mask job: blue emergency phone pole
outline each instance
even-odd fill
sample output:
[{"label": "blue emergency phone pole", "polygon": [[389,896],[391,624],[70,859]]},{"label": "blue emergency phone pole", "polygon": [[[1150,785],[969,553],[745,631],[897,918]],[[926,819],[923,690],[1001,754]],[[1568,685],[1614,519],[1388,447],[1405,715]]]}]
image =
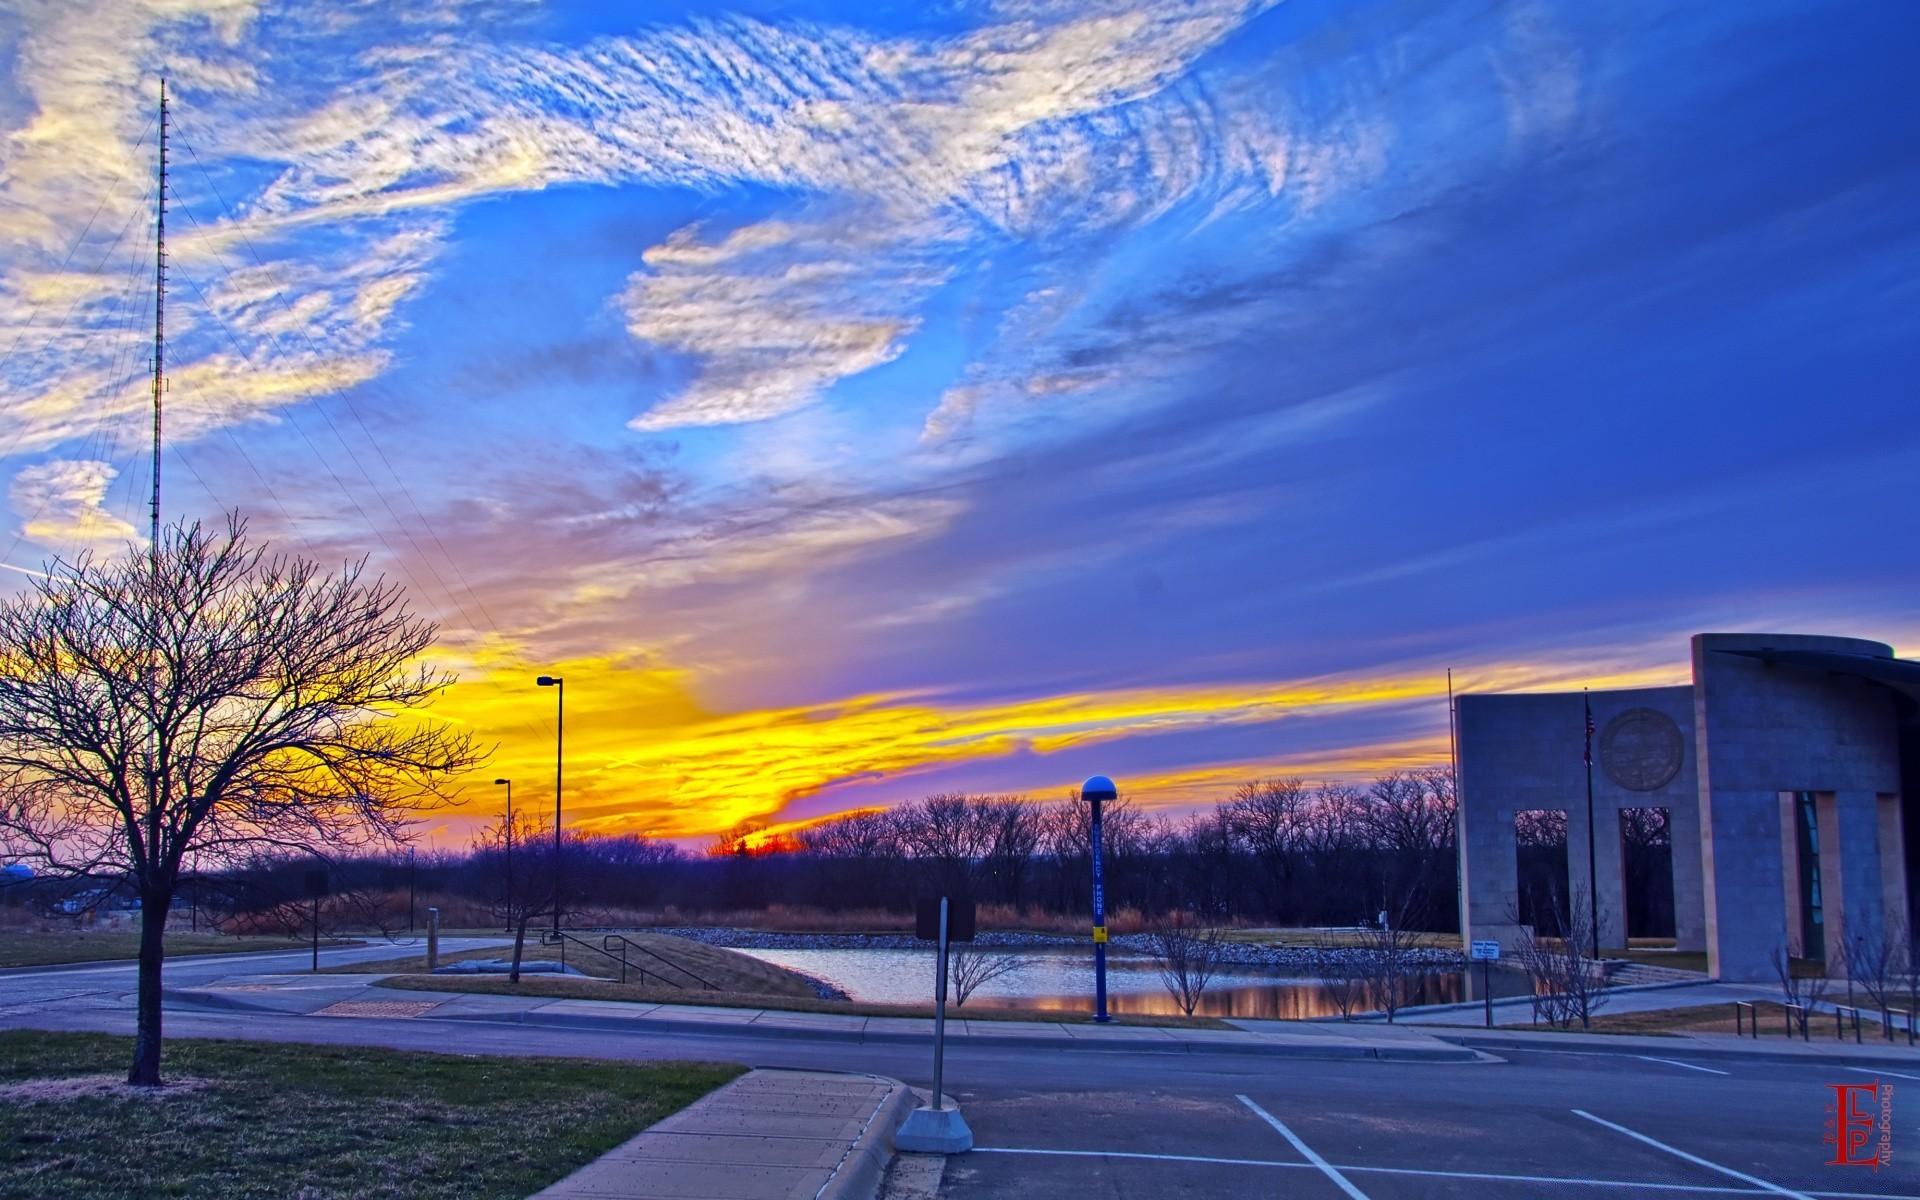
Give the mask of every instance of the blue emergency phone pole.
[{"label": "blue emergency phone pole", "polygon": [[1081,790],[1081,799],[1091,804],[1091,833],[1093,936],[1095,964],[1095,1005],[1094,1022],[1109,1023],[1106,972],[1106,951],[1108,939],[1104,908],[1102,820],[1102,802],[1117,800],[1117,791],[1112,781],[1104,776],[1093,776],[1084,783]]}]

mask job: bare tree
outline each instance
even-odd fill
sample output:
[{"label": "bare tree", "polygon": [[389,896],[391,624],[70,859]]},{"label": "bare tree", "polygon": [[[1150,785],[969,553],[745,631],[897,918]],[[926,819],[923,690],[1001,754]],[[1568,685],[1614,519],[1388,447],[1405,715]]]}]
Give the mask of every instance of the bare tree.
[{"label": "bare tree", "polygon": [[1150,952],[1158,960],[1163,983],[1185,1014],[1191,1016],[1222,963],[1222,944],[1218,929],[1202,926],[1190,913],[1177,910],[1152,928],[1148,934]]},{"label": "bare tree", "polygon": [[515,935],[508,981],[519,983],[527,932],[531,925],[553,915],[559,877],[553,845],[551,823],[538,814],[516,812],[510,825],[505,819],[482,829],[471,844],[482,900],[489,915]]},{"label": "bare tree", "polygon": [[1316,962],[1315,973],[1321,980],[1324,992],[1340,1014],[1343,1021],[1349,1021],[1367,997],[1369,973],[1365,962],[1366,950],[1353,944],[1350,940],[1323,933],[1315,937],[1314,946]]},{"label": "bare tree", "polygon": [[956,1007],[962,1007],[973,993],[986,983],[1014,972],[1026,965],[1028,958],[1016,952],[995,952],[982,950],[972,943],[956,942],[950,944],[948,977]]},{"label": "bare tree", "polygon": [[399,587],[364,577],[364,562],[333,572],[250,545],[237,517],[219,534],[195,524],[169,527],[158,546],[113,558],[61,561],[0,607],[0,836],[7,850],[61,872],[123,874],[141,899],[137,1033],[129,1083],[160,1083],[162,938],[185,858],[195,851],[215,861],[265,846],[325,853],[403,836],[405,814],[438,796],[442,780],[482,759],[469,737],[425,722],[416,715],[452,680],[419,664],[436,628],[408,612]]},{"label": "bare tree", "polygon": [[1584,889],[1572,889],[1563,920],[1544,914],[1550,922],[1546,930],[1524,925],[1517,958],[1532,983],[1535,1018],[1543,1016],[1555,1027],[1567,1027],[1577,1021],[1583,1029],[1590,1029],[1592,1018],[1608,1001],[1604,965],[1583,953],[1594,941],[1594,929]]},{"label": "bare tree", "polygon": [[1426,948],[1428,938],[1407,928],[1405,922],[1405,905],[1387,911],[1387,920],[1361,931],[1357,952],[1349,959],[1366,995],[1386,1017],[1388,1023],[1393,1023],[1400,1008],[1405,1007],[1409,981],[1428,970],[1419,953]]},{"label": "bare tree", "polygon": [[1909,973],[1907,958],[1909,939],[1902,922],[1886,922],[1866,933],[1850,933],[1845,937],[1843,950],[1850,984],[1858,984],[1881,1012],[1884,1022],[1903,981]]},{"label": "bare tree", "polygon": [[1790,1024],[1796,1022],[1803,1040],[1809,1036],[1809,1023],[1812,1012],[1822,1000],[1829,985],[1828,979],[1823,975],[1807,978],[1798,977],[1793,970],[1793,959],[1787,946],[1779,945],[1770,952],[1770,959],[1783,992],[1783,1003],[1787,1010]]}]

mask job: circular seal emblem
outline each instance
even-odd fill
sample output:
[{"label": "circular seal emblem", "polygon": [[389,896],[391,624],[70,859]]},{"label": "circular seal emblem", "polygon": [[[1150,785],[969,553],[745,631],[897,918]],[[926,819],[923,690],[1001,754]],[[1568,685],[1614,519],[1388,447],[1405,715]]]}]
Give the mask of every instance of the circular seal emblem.
[{"label": "circular seal emblem", "polygon": [[1607,723],[1600,736],[1599,758],[1605,774],[1616,784],[1631,791],[1646,792],[1657,790],[1672,780],[1681,768],[1685,749],[1684,736],[1675,721],[1665,713],[1647,707],[1637,707],[1618,714]]}]

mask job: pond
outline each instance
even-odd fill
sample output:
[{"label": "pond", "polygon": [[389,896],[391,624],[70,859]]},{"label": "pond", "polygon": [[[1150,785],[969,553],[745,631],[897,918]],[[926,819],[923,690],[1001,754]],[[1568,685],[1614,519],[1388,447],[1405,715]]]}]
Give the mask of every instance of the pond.
[{"label": "pond", "polygon": [[[931,949],[781,949],[739,949],[738,952],[818,978],[843,990],[855,1001],[886,1004],[926,1004],[933,999],[935,955]],[[1092,956],[1088,949],[1034,949],[1019,952],[1020,966],[981,985],[966,1002],[963,1011],[997,1008],[1071,1012],[1090,1012],[1094,986]],[[1238,967],[1218,973],[1203,995],[1195,1014],[1219,1017],[1305,1019],[1340,1014],[1326,981],[1306,973],[1289,973],[1282,969]],[[1163,984],[1155,959],[1141,955],[1111,954],[1108,960],[1109,1010],[1120,1014],[1171,1015],[1181,1011]],[[1445,1003],[1481,998],[1479,974],[1469,984],[1460,969],[1426,971],[1403,981],[1402,1004],[1410,1005]],[[1527,994],[1527,981],[1516,973],[1495,971],[1491,981],[1495,997]],[[1364,1003],[1356,1011],[1378,1006]]]}]

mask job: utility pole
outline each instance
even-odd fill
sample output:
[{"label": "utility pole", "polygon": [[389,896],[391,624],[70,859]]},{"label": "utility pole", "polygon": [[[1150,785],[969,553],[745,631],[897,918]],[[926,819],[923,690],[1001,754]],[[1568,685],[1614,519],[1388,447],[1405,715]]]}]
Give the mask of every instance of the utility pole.
[{"label": "utility pole", "polygon": [[1583,689],[1585,748],[1584,758],[1586,781],[1587,834],[1589,865],[1589,894],[1592,956],[1596,961],[1600,958],[1597,896],[1597,855],[1595,843],[1595,829],[1592,740],[1595,730],[1589,694]]},{"label": "utility pole", "polygon": [[150,515],[150,551],[157,571],[160,549],[161,489],[164,376],[164,308],[166,277],[165,221],[167,188],[168,106],[164,78],[160,82],[156,241],[155,310],[152,391],[152,455]]}]

